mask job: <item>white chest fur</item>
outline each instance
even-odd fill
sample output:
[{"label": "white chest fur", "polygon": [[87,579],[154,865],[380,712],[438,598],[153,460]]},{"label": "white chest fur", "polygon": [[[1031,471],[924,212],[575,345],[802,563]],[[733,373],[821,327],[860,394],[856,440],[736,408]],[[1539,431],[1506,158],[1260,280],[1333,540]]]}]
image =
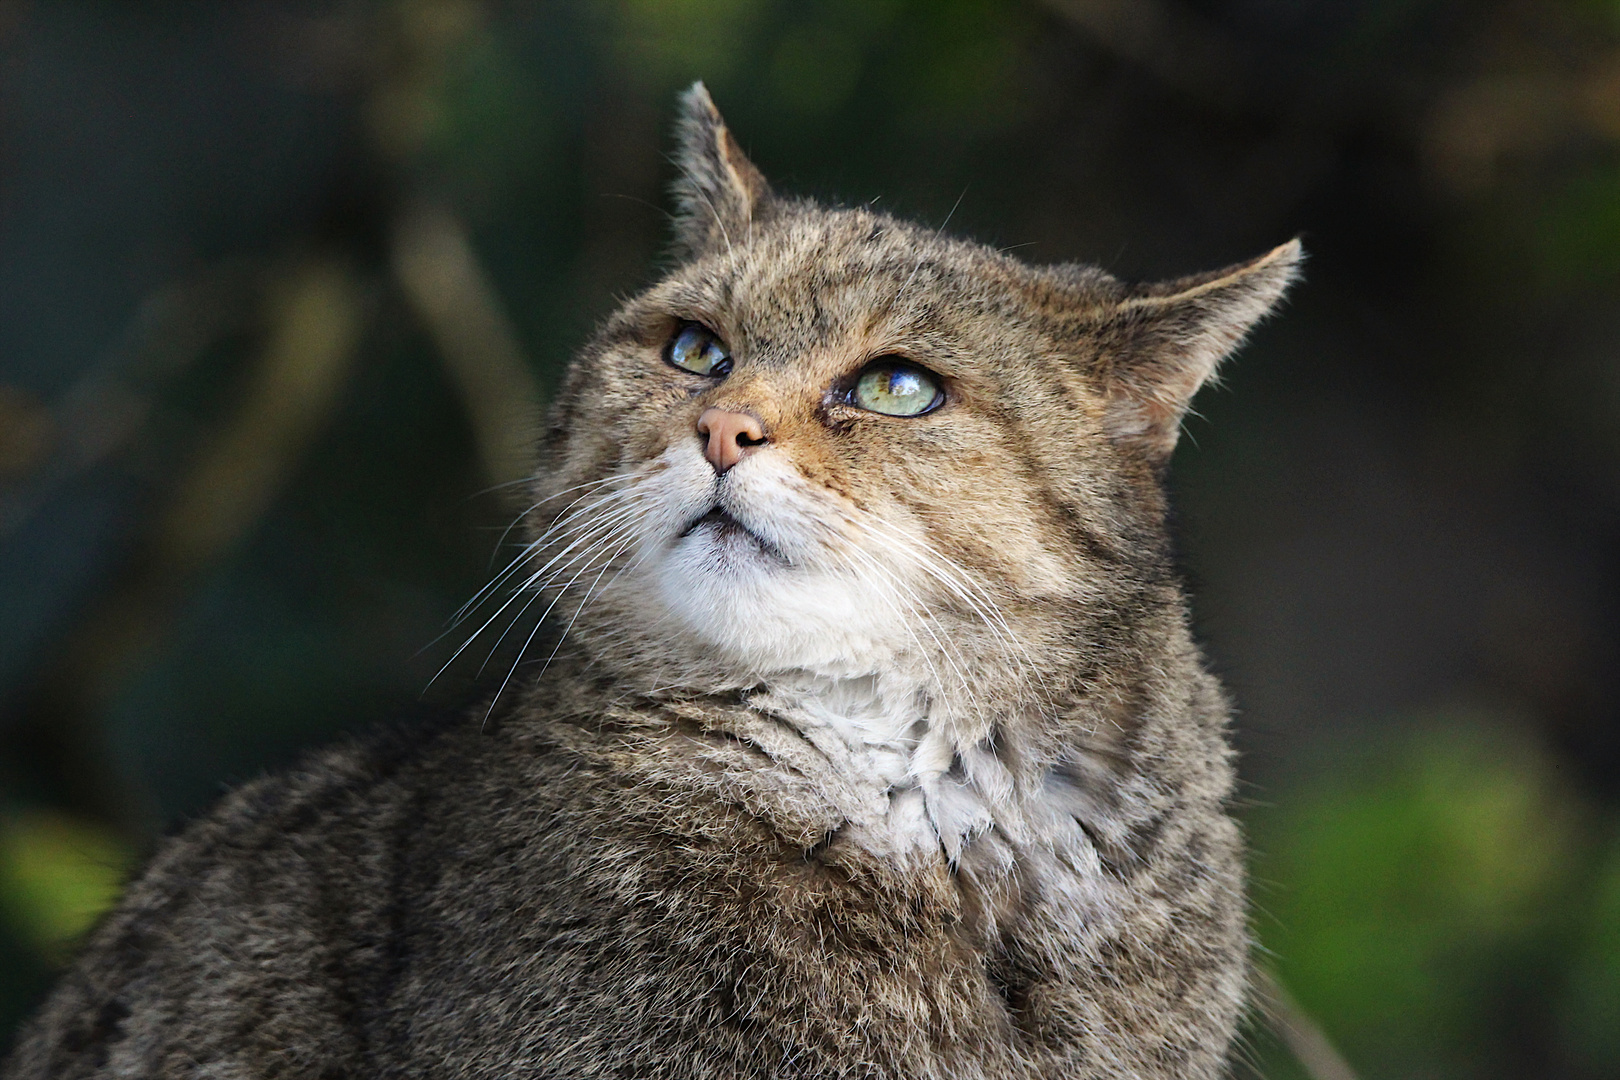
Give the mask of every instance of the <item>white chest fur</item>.
[{"label": "white chest fur", "polygon": [[915,680],[879,675],[840,679],[808,676],[780,678],[751,702],[793,726],[861,797],[864,812],[850,816],[864,843],[898,855],[940,849],[954,862],[968,843],[995,825],[998,809],[1012,813],[1013,780],[988,747],[963,748],[948,733],[949,724],[930,714],[930,695]]}]

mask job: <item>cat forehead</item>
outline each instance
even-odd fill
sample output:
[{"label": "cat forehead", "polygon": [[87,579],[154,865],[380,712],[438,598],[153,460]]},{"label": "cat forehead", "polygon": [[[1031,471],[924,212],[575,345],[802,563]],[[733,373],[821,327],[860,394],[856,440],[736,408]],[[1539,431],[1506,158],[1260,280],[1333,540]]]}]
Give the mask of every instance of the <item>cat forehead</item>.
[{"label": "cat forehead", "polygon": [[1034,302],[1042,272],[979,244],[941,236],[939,232],[865,210],[831,210],[804,203],[755,226],[748,235],[674,276],[657,297],[675,310],[728,323],[727,329],[743,333],[800,331],[809,333],[860,332],[916,333],[953,328],[964,331],[987,320],[1025,326],[1040,305]]}]

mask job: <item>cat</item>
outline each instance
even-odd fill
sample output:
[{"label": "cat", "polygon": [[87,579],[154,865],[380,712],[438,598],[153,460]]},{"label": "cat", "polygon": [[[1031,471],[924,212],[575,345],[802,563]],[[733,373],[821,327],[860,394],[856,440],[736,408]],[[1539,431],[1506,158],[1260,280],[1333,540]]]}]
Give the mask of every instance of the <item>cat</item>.
[{"label": "cat", "polygon": [[611,316],[570,367],[544,428],[525,547],[501,579],[548,612],[549,637],[496,705],[427,729],[369,736],[238,789],[160,848],[18,1040],[7,1077],[526,1077],[1205,1078],[1220,1075],[1245,1003],[1248,946],[1240,833],[1225,809],[1234,785],[1226,702],[1193,641],[1167,534],[1164,472],[1190,399],[1298,276],[1297,240],[1243,265],[1157,285],[1129,286],[1089,265],[1040,266],[864,208],[834,209],[778,194],[743,154],[700,83],[681,98],[674,269]]}]

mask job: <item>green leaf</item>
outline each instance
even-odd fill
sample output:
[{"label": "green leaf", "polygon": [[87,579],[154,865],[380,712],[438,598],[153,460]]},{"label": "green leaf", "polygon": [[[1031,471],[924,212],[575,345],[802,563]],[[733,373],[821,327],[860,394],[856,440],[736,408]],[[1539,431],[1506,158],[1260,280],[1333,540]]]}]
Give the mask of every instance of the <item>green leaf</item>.
[{"label": "green leaf", "polygon": [[117,901],[134,854],[111,833],[96,826],[52,811],[35,810],[0,814],[0,913],[31,944],[51,960],[63,959],[80,937]]}]

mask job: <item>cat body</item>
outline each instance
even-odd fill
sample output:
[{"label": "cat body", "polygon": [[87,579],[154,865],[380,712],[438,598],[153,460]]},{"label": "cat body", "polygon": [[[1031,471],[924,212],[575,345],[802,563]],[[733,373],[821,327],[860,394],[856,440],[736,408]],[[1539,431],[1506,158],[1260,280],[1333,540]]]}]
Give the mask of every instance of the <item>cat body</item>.
[{"label": "cat body", "polygon": [[507,576],[550,613],[553,638],[491,715],[350,744],[240,789],[162,848],[18,1042],[7,1076],[385,1077],[1212,1077],[1220,1074],[1245,998],[1247,945],[1240,836],[1224,809],[1234,784],[1224,699],[1193,644],[1166,537],[1162,470],[1191,395],[1294,277],[1297,243],[1226,272],[1132,288],[1091,267],[1039,267],[863,209],[832,210],[772,193],[697,86],[683,101],[678,266],[610,319],[571,367],[545,433],[527,544]]}]

